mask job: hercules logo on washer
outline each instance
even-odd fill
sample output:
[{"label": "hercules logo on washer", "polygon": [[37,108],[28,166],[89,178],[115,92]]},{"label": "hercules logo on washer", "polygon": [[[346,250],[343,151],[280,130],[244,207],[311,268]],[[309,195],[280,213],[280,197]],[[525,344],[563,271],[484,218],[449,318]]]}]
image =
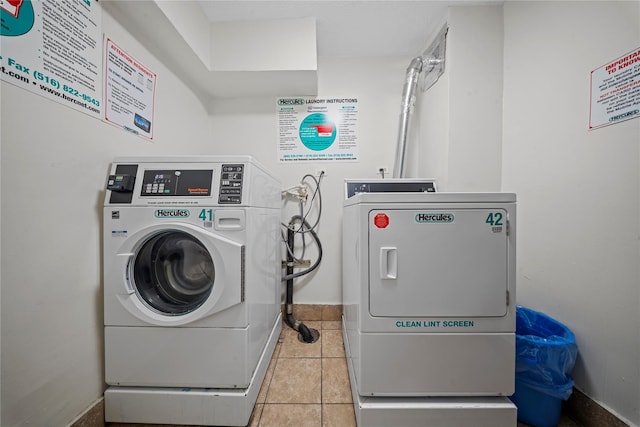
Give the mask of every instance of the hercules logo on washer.
[{"label": "hercules logo on washer", "polygon": [[186,209],[156,209],[153,215],[157,218],[186,218],[190,216],[190,211]]}]

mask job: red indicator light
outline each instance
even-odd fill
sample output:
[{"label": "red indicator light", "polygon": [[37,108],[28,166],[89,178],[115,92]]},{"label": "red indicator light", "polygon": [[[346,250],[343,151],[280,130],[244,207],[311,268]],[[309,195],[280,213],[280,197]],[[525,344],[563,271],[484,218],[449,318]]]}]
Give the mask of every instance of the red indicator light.
[{"label": "red indicator light", "polygon": [[382,213],[378,213],[380,214],[376,214],[373,221],[375,226],[378,228],[386,228],[389,224],[389,218],[386,214]]}]

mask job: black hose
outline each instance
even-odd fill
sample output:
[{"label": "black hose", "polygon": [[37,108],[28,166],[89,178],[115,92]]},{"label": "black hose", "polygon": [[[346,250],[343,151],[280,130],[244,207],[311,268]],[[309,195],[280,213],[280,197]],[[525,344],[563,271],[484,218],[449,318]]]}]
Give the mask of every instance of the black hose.
[{"label": "black hose", "polygon": [[299,215],[295,215],[290,220],[287,233],[287,243],[288,251],[287,258],[288,264],[293,264],[293,247],[294,243],[293,238],[288,236],[295,236],[296,231],[293,228],[293,224],[296,220],[300,220],[302,223],[301,228],[305,225],[313,238],[318,248],[318,257],[315,263],[307,269],[293,274],[293,269],[289,270],[288,267],[286,275],[282,277],[282,281],[287,281],[310,273],[318,267],[323,257],[323,252],[321,243],[317,234],[313,229],[309,228],[309,225],[303,217]]},{"label": "black hose", "polygon": [[295,232],[292,227],[293,223],[296,219],[300,219],[303,225],[308,225],[302,217],[298,216],[294,216],[291,220],[287,232],[287,247],[288,245],[286,274],[283,278],[283,281],[286,281],[286,305],[285,322],[293,329],[298,331],[304,342],[309,343],[315,342],[320,334],[317,331],[309,328],[300,321],[296,320],[293,315],[293,281],[295,277],[308,273],[317,267],[321,258],[321,250],[317,236],[312,230],[312,234],[318,245],[320,253],[318,261],[310,268],[302,272],[294,274],[294,269],[293,265],[294,261],[293,250],[294,246]]}]

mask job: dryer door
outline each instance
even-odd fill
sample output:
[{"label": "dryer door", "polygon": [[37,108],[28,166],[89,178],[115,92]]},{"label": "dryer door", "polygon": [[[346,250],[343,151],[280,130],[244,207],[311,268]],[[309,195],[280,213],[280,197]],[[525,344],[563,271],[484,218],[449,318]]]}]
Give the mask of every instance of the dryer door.
[{"label": "dryer door", "polygon": [[125,275],[122,288],[121,301],[128,310],[137,317],[150,323],[162,325],[179,325],[189,323],[242,302],[244,283],[244,245],[202,230],[187,224],[164,224],[145,229],[128,239],[126,244],[120,249],[119,258]]},{"label": "dryer door", "polygon": [[486,221],[491,216],[506,222],[507,212],[501,209],[464,209],[460,208],[442,209],[429,209],[430,206],[420,210],[406,209],[372,210],[369,215],[370,312],[372,316],[389,317],[418,317],[422,316],[445,317],[503,317],[507,312],[508,266],[508,242],[506,226],[494,226]]}]

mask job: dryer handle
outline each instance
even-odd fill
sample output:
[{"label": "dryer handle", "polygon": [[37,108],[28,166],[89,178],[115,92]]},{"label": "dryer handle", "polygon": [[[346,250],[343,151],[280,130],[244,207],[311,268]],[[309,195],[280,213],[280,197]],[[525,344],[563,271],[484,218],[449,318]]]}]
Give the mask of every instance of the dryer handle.
[{"label": "dryer handle", "polygon": [[124,289],[124,293],[130,295],[135,292],[132,285],[128,266],[130,261],[135,254],[133,253],[119,253],[116,257],[116,271],[122,272],[123,276],[122,278],[124,286],[120,289]]},{"label": "dryer handle", "polygon": [[379,255],[380,279],[387,280],[393,280],[397,279],[397,248],[393,247],[381,247]]}]

